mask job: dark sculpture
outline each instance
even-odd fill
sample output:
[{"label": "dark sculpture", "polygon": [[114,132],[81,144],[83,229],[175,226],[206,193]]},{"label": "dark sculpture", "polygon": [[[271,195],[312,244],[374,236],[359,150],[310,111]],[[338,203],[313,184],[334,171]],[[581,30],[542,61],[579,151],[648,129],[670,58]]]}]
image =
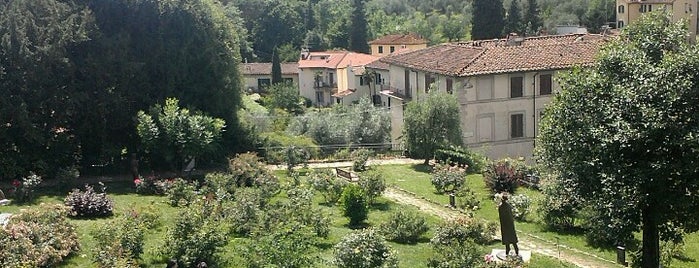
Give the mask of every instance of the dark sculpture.
[{"label": "dark sculpture", "polygon": [[501,203],[498,208],[500,222],[502,241],[506,248],[506,255],[509,256],[510,248],[510,244],[514,245],[515,254],[519,256],[519,250],[517,244],[518,240],[514,224],[514,219],[512,211],[512,206],[507,202],[508,198],[507,194],[503,194]]}]

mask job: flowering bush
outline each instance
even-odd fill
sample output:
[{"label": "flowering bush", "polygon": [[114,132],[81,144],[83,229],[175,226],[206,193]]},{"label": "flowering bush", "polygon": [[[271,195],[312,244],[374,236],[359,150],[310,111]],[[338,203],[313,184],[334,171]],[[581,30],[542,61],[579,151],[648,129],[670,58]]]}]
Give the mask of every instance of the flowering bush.
[{"label": "flowering bush", "polygon": [[42,204],[37,208],[23,210],[19,213],[12,216],[6,226],[0,229],[0,267],[53,267],[62,262],[65,257],[79,250],[78,236],[73,225],[66,220],[68,208],[62,205],[52,205]]},{"label": "flowering bush", "polygon": [[143,252],[144,236],[145,227],[136,212],[127,213],[123,216],[105,223],[91,233],[96,242],[96,246],[93,251],[94,252],[93,259],[98,265],[98,267],[138,267],[138,260]]},{"label": "flowering bush", "polygon": [[88,185],[85,186],[85,192],[78,189],[73,189],[65,199],[64,202],[66,206],[70,207],[70,215],[74,217],[103,217],[112,215],[113,205],[113,201],[106,194],[106,188],[103,183],[100,182],[101,192],[97,193],[92,186]]},{"label": "flowering bush", "polygon": [[400,243],[410,243],[408,244],[416,243],[421,236],[426,233],[429,229],[423,217],[415,213],[402,210],[400,210],[391,215],[387,221],[382,223],[379,228],[380,233],[388,240]]},{"label": "flowering bush", "polygon": [[147,195],[165,195],[172,184],[174,180],[172,179],[160,179],[155,176],[148,176],[141,178],[137,177],[134,181],[136,188],[136,192],[140,194]]},{"label": "flowering bush", "polygon": [[351,157],[353,161],[353,170],[358,172],[363,171],[366,169],[366,165],[370,156],[371,156],[372,151],[371,151],[367,149],[361,149],[354,151],[351,153]]},{"label": "flowering bush", "polygon": [[480,201],[476,195],[476,193],[468,187],[463,186],[457,190],[455,194],[456,198],[457,207],[463,209],[470,210],[474,211],[480,209]]},{"label": "flowering bush", "polygon": [[377,234],[371,229],[368,229],[357,232],[351,233],[342,238],[340,242],[334,246],[334,263],[337,267],[344,268],[385,267],[397,267],[398,262],[393,252],[381,236]]},{"label": "flowering bush", "polygon": [[386,187],[385,180],[380,172],[375,171],[373,172],[364,173],[362,177],[359,181],[359,185],[364,191],[366,195],[367,201],[369,205],[374,204],[376,197],[380,196],[385,191]]},{"label": "flowering bush", "polygon": [[189,182],[181,178],[173,179],[169,184],[167,191],[167,195],[170,202],[170,205],[174,207],[179,206],[186,206],[193,202],[197,195],[196,191],[197,187],[197,182]]},{"label": "flowering bush", "polygon": [[34,194],[35,190],[42,181],[42,177],[37,175],[31,171],[29,176],[22,178],[22,180],[13,180],[12,184],[13,184],[14,188],[13,190],[16,201],[20,203],[30,202],[35,198]]},{"label": "flowering bush", "polygon": [[437,244],[432,244],[435,254],[428,259],[427,267],[436,268],[468,267],[479,267],[482,263],[478,246],[473,241],[466,241],[463,243],[455,243],[447,245]]},{"label": "flowering bush", "polygon": [[464,184],[466,176],[467,175],[465,170],[461,168],[457,167],[452,167],[448,165],[444,165],[438,164],[433,171],[431,181],[435,188],[437,193],[453,192],[460,188]]},{"label": "flowering bush", "polygon": [[340,203],[342,207],[343,215],[349,218],[350,222],[349,223],[350,226],[356,226],[366,220],[368,216],[368,203],[367,199],[366,194],[363,189],[358,186],[354,184],[348,184],[344,189],[340,199]]},{"label": "flowering bush", "polygon": [[482,245],[490,243],[493,239],[496,229],[496,224],[484,220],[480,220],[472,218],[461,218],[443,224],[436,229],[434,236],[431,240],[431,244],[448,245],[464,243],[471,241]]},{"label": "flowering bush", "polygon": [[[531,199],[527,196],[523,194],[516,195],[510,195],[508,199],[508,203],[512,206],[512,212],[515,219],[521,221],[525,221],[526,217],[531,211],[530,204],[531,206]],[[494,195],[494,200],[496,204],[500,204],[502,201],[503,193],[499,193]]]},{"label": "flowering bush", "polygon": [[348,183],[346,180],[337,178],[330,170],[313,170],[308,177],[308,181],[311,186],[322,194],[327,204],[333,204],[337,203],[341,195],[345,185]]}]

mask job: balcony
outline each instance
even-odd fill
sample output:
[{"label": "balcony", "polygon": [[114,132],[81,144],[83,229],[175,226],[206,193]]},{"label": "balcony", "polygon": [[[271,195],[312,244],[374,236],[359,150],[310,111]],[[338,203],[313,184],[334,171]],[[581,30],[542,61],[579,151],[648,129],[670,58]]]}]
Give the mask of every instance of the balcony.
[{"label": "balcony", "polygon": [[407,101],[411,100],[411,96],[409,91],[408,90],[402,89],[397,88],[386,85],[381,85],[381,94],[386,95],[397,98],[402,100]]}]

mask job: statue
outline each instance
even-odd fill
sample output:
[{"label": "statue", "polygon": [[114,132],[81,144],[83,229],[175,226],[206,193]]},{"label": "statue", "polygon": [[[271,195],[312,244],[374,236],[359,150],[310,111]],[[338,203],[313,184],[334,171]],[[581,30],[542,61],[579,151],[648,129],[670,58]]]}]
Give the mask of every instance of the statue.
[{"label": "statue", "polygon": [[512,211],[512,206],[508,202],[508,196],[505,192],[502,197],[502,201],[498,207],[499,217],[501,230],[502,242],[506,248],[505,254],[509,256],[510,248],[510,244],[514,245],[515,254],[519,257],[519,250],[517,244],[518,240],[514,224],[514,219]]}]

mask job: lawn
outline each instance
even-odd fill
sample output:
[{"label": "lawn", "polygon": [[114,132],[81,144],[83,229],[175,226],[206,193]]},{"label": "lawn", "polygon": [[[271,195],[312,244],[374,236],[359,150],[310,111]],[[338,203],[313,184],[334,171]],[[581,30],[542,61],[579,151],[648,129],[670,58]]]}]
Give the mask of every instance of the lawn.
[{"label": "lawn", "polygon": [[[611,261],[616,260],[616,251],[609,249],[604,249],[588,246],[583,234],[562,233],[545,230],[536,213],[541,194],[537,191],[521,187],[517,190],[517,194],[524,194],[532,198],[532,211],[529,215],[526,222],[517,222],[516,226],[519,231],[539,237],[552,242],[558,242],[562,245],[593,254]],[[442,204],[448,204],[448,196],[435,193],[430,181],[429,167],[425,165],[391,165],[374,167],[383,173],[388,183],[413,193],[428,200]],[[481,203],[481,208],[474,213],[477,216],[497,223],[498,219],[496,204],[492,201],[490,193],[486,187],[481,174],[467,176],[467,185],[475,192]],[[671,267],[684,268],[695,267],[699,266],[696,262],[699,258],[699,233],[694,233],[687,236],[685,248],[686,258],[673,260]]]},{"label": "lawn", "polygon": [[[143,267],[165,267],[165,260],[158,257],[158,250],[162,247],[167,229],[172,227],[179,208],[174,208],[168,205],[166,196],[146,196],[136,194],[132,182],[114,182],[106,184],[108,193],[115,203],[114,215],[118,215],[134,209],[139,210],[145,208],[149,208],[158,212],[160,216],[160,226],[146,233],[144,251],[141,262]],[[432,237],[435,227],[439,225],[442,219],[423,214],[431,229],[416,244],[408,245],[388,242],[397,255],[401,267],[426,267],[426,260],[434,254],[428,240]],[[353,231],[347,227],[348,221],[341,213],[338,207],[325,205],[320,195],[316,195],[314,202],[332,215],[331,231],[328,238],[322,241],[320,247],[316,249],[317,262],[315,267],[332,267],[331,262],[333,254],[332,246],[340,241],[342,237]],[[96,267],[92,260],[92,251],[95,241],[91,233],[110,219],[72,219],[69,221],[75,225],[79,236],[81,250],[64,261],[61,267]],[[367,222],[368,226],[378,226],[388,218],[391,213],[399,210],[417,211],[414,207],[395,203],[380,196],[371,208]],[[36,206],[41,203],[62,203],[67,192],[57,191],[50,189],[42,189],[36,201],[28,205],[13,204],[2,207],[2,212],[9,212],[16,213],[25,208]],[[230,239],[229,244],[223,248],[222,257],[229,261],[228,265],[232,267],[240,266],[241,257],[237,254],[236,246],[246,238]],[[530,267],[573,267],[545,256],[534,255]],[[288,180],[282,172],[275,172],[283,181]],[[483,255],[489,249],[483,248]]]}]

